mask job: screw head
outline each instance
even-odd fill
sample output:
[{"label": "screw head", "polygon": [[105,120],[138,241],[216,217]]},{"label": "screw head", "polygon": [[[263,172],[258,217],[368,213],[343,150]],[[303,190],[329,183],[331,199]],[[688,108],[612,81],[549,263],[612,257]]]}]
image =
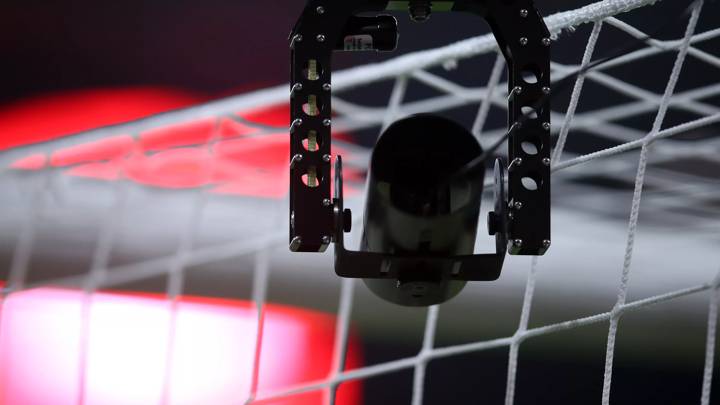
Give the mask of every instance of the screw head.
[{"label": "screw head", "polygon": [[323,206],[327,207],[331,206],[332,203],[330,199],[326,198],[324,199],[323,200]]},{"label": "screw head", "polygon": [[521,247],[523,243],[524,242],[520,239],[516,239],[513,241],[513,245],[517,247]]},{"label": "screw head", "polygon": [[328,83],[326,83],[322,85],[323,90],[328,91],[332,90],[331,89],[331,85]]},{"label": "screw head", "polygon": [[528,15],[529,14],[527,9],[521,9],[520,11],[520,15],[522,18],[526,18]]},{"label": "screw head", "polygon": [[528,41],[527,37],[521,37],[519,40],[520,45],[524,46],[528,44]]},{"label": "screw head", "polygon": [[546,94],[550,94],[551,90],[551,88],[549,87],[543,87],[542,90],[543,93]]},{"label": "screw head", "polygon": [[329,127],[331,124],[332,123],[330,119],[324,119],[323,121],[323,125],[327,127]]},{"label": "screw head", "polygon": [[325,11],[324,7],[320,6],[319,5],[316,9],[316,12],[321,15],[325,13]]},{"label": "screw head", "polygon": [[518,201],[514,203],[514,208],[518,210],[522,208],[523,207],[523,203],[519,201]]},{"label": "screw head", "polygon": [[541,41],[544,46],[548,46],[552,43],[551,42],[550,38],[549,38],[545,37],[547,38],[542,38],[542,40]]},{"label": "screw head", "polygon": [[551,162],[551,159],[546,157],[542,159],[542,163],[546,166],[550,166]]},{"label": "screw head", "polygon": [[303,40],[303,36],[300,34],[298,34],[293,37],[293,38],[295,42],[301,42]]},{"label": "screw head", "polygon": [[331,239],[328,235],[322,237],[322,243],[325,244],[329,244],[331,240]]},{"label": "screw head", "polygon": [[301,245],[302,243],[302,239],[298,236],[297,236],[292,239],[292,240],[289,247],[291,251],[297,251]]},{"label": "screw head", "polygon": [[521,94],[523,90],[524,89],[520,86],[515,86],[512,91],[513,94]]},{"label": "screw head", "polygon": [[296,154],[293,156],[293,160],[298,161],[298,162],[303,160],[303,155],[301,154]]},{"label": "screw head", "polygon": [[544,122],[542,125],[543,129],[546,130],[550,130],[551,128],[551,124],[548,122]]},{"label": "screw head", "polygon": [[331,160],[331,156],[328,154],[324,154],[322,158],[324,162],[330,162]]},{"label": "screw head", "polygon": [[551,241],[549,240],[543,240],[542,244],[544,248],[549,248],[551,245]]},{"label": "screw head", "polygon": [[319,34],[316,36],[316,40],[321,43],[325,41],[326,39],[325,35],[321,34]]}]

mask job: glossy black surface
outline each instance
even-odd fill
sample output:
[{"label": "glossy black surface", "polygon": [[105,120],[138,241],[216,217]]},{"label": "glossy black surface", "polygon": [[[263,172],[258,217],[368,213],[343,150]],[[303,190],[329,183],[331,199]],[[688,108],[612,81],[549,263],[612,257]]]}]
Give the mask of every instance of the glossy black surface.
[{"label": "glossy black surface", "polygon": [[[402,255],[428,255],[451,256],[472,254],[476,235],[484,175],[484,171],[476,172],[470,177],[449,179],[457,170],[481,154],[482,149],[472,134],[460,125],[442,117],[430,115],[418,115],[395,122],[381,136],[374,150],[371,160],[361,250]],[[387,300],[404,305],[430,305],[445,301],[460,292],[466,282],[447,278],[439,265],[420,260],[403,263],[396,280],[364,280],[370,289]]]}]

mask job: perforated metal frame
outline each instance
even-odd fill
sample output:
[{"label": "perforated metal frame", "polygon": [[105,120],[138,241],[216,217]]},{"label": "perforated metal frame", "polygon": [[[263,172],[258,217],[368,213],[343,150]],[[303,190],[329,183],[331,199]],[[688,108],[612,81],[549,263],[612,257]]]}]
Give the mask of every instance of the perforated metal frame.
[{"label": "perforated metal frame", "polygon": [[[508,250],[511,254],[528,255],[543,255],[550,245],[550,41],[548,28],[530,0],[467,0],[443,3],[442,10],[474,13],[488,22],[508,64],[509,74],[508,125],[511,132],[508,144],[509,167],[508,190],[510,217],[508,228]],[[334,46],[339,40],[346,22],[352,15],[361,12],[375,12],[406,7],[409,2],[362,0],[330,3],[326,0],[310,0],[289,37],[291,50],[290,207],[290,250],[301,252],[324,252],[334,236],[333,206],[330,195],[331,141],[331,62]],[[302,145],[311,130],[315,132],[318,149],[311,152]],[[312,170],[317,177],[317,187],[308,187],[302,177]],[[312,95],[317,109],[316,114],[308,114],[302,109]],[[309,77],[307,70],[310,60],[315,60],[317,77]],[[528,153],[522,143],[532,144],[537,153]]]}]

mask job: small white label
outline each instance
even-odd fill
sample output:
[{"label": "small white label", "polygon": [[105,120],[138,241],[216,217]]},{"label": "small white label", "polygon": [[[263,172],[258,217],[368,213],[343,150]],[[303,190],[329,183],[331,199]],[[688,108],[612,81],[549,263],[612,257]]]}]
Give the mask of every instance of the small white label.
[{"label": "small white label", "polygon": [[344,51],[364,51],[373,49],[373,40],[372,36],[368,35],[354,35],[350,36],[346,36],[344,39]]}]

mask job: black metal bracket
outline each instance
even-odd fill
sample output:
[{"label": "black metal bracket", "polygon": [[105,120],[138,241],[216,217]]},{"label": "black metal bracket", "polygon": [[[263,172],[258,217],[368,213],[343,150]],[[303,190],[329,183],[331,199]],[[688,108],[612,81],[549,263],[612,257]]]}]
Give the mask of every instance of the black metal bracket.
[{"label": "black metal bracket", "polygon": [[[331,145],[331,58],[334,50],[389,50],[394,47],[389,19],[381,16],[375,32],[348,32],[349,27],[356,30],[363,25],[356,15],[362,12],[378,12],[410,7],[410,1],[366,0],[309,0],[290,36],[291,59],[290,196],[290,250],[312,252],[325,251],[333,239],[342,243],[342,229],[338,227],[337,203],[330,199]],[[550,41],[548,30],[531,0],[459,0],[455,1],[430,1],[433,11],[459,11],[480,15],[488,22],[507,62],[509,71],[508,126],[511,133],[508,144],[508,207],[506,228],[500,231],[510,254],[543,255],[550,245]],[[391,260],[402,261],[400,257],[389,258],[382,254],[372,254],[366,259],[368,268]],[[448,271],[469,280],[479,276],[466,275],[463,263],[457,271],[455,263]],[[491,266],[481,254],[478,259],[462,259],[475,266]],[[362,260],[349,253],[340,259]],[[392,278],[392,266],[385,277]]]}]

